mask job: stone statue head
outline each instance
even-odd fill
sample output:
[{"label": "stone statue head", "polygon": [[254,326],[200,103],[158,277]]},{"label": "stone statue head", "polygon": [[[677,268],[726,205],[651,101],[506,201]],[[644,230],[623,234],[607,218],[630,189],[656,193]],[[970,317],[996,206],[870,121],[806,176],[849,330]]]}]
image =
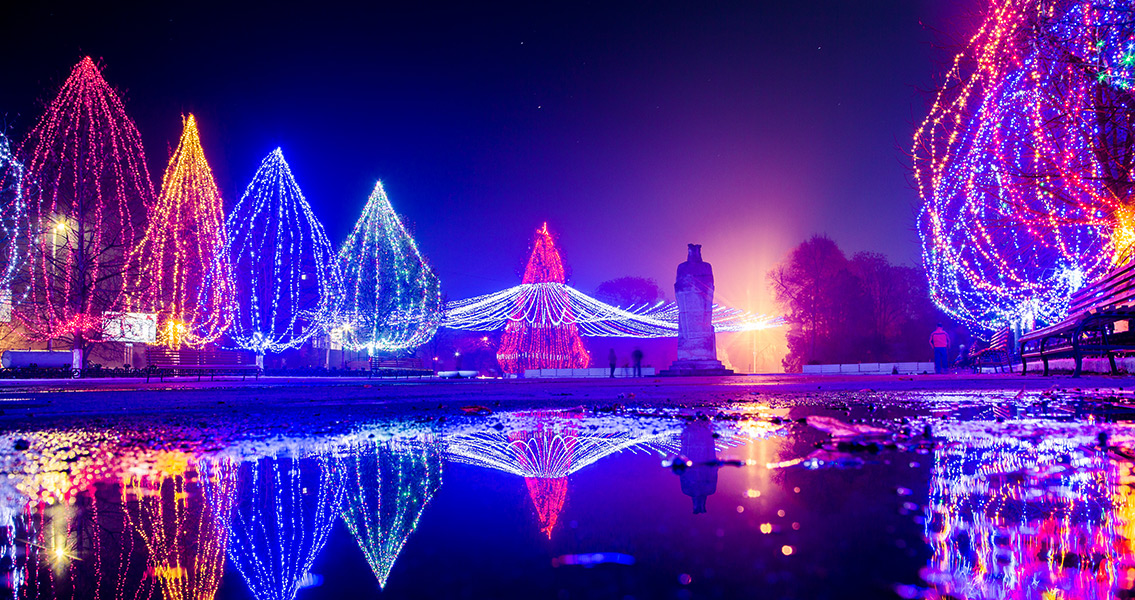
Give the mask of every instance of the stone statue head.
[{"label": "stone statue head", "polygon": [[694,244],[690,243],[692,244],[688,244],[688,256],[687,260],[690,262],[702,262],[701,251],[701,244]]}]

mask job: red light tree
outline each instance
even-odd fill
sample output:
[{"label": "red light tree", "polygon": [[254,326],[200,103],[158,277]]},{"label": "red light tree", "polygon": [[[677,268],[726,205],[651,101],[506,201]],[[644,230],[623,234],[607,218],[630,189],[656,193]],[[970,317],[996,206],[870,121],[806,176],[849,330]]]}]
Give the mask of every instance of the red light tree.
[{"label": "red light tree", "polygon": [[[523,298],[518,299],[514,313],[505,327],[497,357],[503,370],[508,373],[521,373],[526,369],[557,368],[586,368],[590,360],[579,333],[578,327],[572,315],[567,290],[561,286],[535,287],[525,293],[548,293],[561,295],[560,302],[566,307],[561,321],[542,320],[530,323],[524,314],[520,314],[524,305]],[[545,223],[536,233],[533,250],[526,267],[522,283],[527,284],[553,283],[566,284],[565,272],[561,256]]]},{"label": "red light tree", "polygon": [[235,292],[229,262],[221,259],[226,246],[222,200],[203,152],[194,115],[185,117],[182,136],[164,174],[161,192],[151,211],[147,230],[131,257],[127,307],[157,313],[159,320],[159,341],[175,349],[183,343],[197,347],[217,341],[231,324]]},{"label": "red light tree", "polygon": [[60,91],[20,147],[27,175],[25,228],[27,260],[23,285],[17,285],[16,312],[27,338],[40,341],[58,339],[69,340],[73,349],[85,350],[102,331],[103,313],[114,308],[121,300],[129,253],[136,243],[145,209],[153,199],[152,183],[145,165],[141,137],[119,98],[88,56],[75,65]]}]

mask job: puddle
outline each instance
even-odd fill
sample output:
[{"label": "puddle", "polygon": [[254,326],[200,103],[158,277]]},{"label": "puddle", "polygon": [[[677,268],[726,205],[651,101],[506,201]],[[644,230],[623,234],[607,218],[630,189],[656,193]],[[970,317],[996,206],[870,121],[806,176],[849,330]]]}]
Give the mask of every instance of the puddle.
[{"label": "puddle", "polygon": [[437,409],[357,415],[347,410],[192,414],[124,419],[97,417],[10,429],[0,436],[0,598],[318,599],[323,598],[1101,598],[1130,597],[1135,581],[1134,411],[1117,395],[1052,391],[1026,394],[812,394],[659,406],[647,404],[540,408],[502,412],[500,406],[437,403]]}]

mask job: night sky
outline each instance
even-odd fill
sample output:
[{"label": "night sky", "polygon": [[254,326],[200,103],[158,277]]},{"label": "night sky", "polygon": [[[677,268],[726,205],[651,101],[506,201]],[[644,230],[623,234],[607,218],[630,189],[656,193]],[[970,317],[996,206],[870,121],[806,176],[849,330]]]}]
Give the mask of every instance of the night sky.
[{"label": "night sky", "polygon": [[879,250],[901,264],[919,262],[913,219],[917,199],[905,167],[911,133],[929,106],[928,90],[950,56],[941,32],[960,35],[961,10],[936,0],[887,1],[618,4],[608,2],[504,6],[409,3],[344,7],[319,2],[292,8],[154,2],[134,7],[19,2],[0,8],[0,108],[10,138],[21,140],[81,56],[94,56],[141,130],[155,187],[181,130],[180,114],[193,111],[227,206],[234,204],[263,157],[279,145],[334,244],[342,242],[379,177],[452,299],[486,293],[516,284],[534,231],[545,220],[557,235],[575,286],[588,292],[604,280],[627,275],[651,276],[668,290],[688,242],[702,243],[704,257],[715,265],[719,301],[770,312],[765,273],[797,243],[813,233],[827,233],[848,251]]}]

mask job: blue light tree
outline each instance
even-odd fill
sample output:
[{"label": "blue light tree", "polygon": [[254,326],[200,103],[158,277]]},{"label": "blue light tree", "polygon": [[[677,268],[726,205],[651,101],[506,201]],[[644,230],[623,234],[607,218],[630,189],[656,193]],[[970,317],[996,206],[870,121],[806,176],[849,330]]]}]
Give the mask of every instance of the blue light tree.
[{"label": "blue light tree", "polygon": [[20,267],[18,240],[18,228],[25,211],[25,206],[23,194],[24,172],[23,166],[12,154],[7,137],[0,131],[0,321],[10,320],[10,315],[4,314],[11,306],[10,287]]},{"label": "blue light tree", "polygon": [[347,324],[345,342],[353,350],[393,351],[416,347],[429,341],[436,332],[441,318],[441,301],[439,280],[419,252],[413,239],[394,211],[382,185],[379,181],[370,196],[360,218],[340,250],[338,258],[347,294],[340,318]]},{"label": "blue light tree", "polygon": [[241,198],[231,211],[225,225],[228,238],[227,254],[232,266],[236,289],[236,306],[234,323],[230,335],[236,346],[261,355],[298,347],[334,320],[337,300],[342,294],[342,284],[334,253],[322,226],[304,198],[279,148],[265,158]]},{"label": "blue light tree", "polygon": [[344,487],[341,472],[324,454],[309,460],[282,457],[264,458],[242,466],[239,477],[238,500],[230,526],[229,555],[257,600],[292,600],[303,585],[317,556],[324,547],[341,508]]}]

